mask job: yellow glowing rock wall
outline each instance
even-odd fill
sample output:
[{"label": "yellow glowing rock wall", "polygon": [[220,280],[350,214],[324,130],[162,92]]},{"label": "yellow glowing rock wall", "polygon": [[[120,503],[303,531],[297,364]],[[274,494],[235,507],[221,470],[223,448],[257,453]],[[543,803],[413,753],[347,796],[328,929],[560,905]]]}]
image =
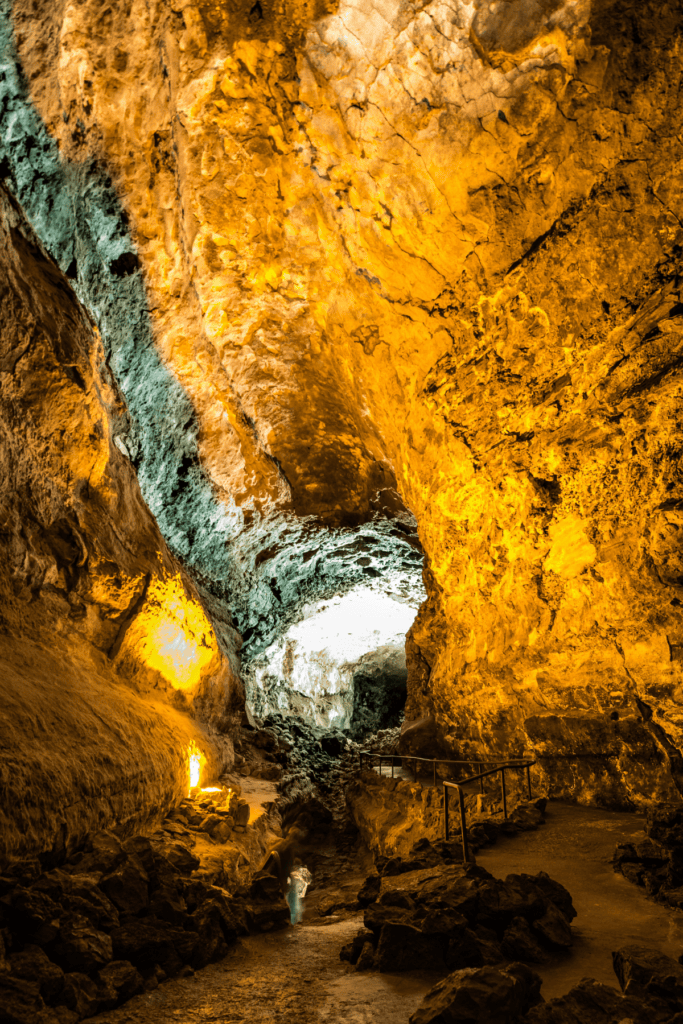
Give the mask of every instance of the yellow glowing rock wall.
[{"label": "yellow glowing rock wall", "polygon": [[14,2],[15,34],[34,102],[69,161],[96,157],[108,167],[124,204],[142,261],[158,349],[190,395],[201,424],[201,458],[219,496],[253,506],[329,515],[364,511],[383,474],[395,474],[401,494],[418,519],[427,561],[428,600],[410,639],[410,716],[436,711],[451,749],[498,753],[528,747],[545,756],[545,772],[557,789],[586,799],[635,800],[670,793],[661,734],[646,726],[636,696],[651,708],[654,722],[678,744],[681,700],[681,404],[678,368],[683,337],[678,278],[681,251],[680,14],[676,3],[468,3],[303,5],[130,2]]},{"label": "yellow glowing rock wall", "polygon": [[3,192],[0,200],[0,662],[0,865],[25,855],[70,850],[89,830],[117,826],[127,832],[153,826],[189,790],[189,744],[201,749],[206,779],[232,763],[232,741],[216,727],[239,711],[243,691],[228,657],[221,651],[195,591],[170,555],[140,495],[135,472],[113,442],[111,425],[121,411],[120,400],[103,365],[100,343],[64,278],[44,254],[26,224]]}]

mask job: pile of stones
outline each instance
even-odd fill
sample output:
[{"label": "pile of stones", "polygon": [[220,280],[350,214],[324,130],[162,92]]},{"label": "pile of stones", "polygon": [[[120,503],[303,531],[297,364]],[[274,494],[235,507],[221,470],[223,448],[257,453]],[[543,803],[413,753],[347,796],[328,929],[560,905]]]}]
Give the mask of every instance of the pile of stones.
[{"label": "pile of stones", "polygon": [[[152,837],[135,836],[123,841],[107,831],[91,835],[85,847],[60,866],[44,872],[37,860],[16,865],[11,874],[0,879],[0,1019],[15,1024],[69,1024],[114,1007],[140,991],[154,989],[166,978],[198,969],[225,956],[231,943],[250,930],[266,930],[289,925],[289,910],[275,878],[258,876],[251,884],[230,892],[197,876],[200,862],[187,845],[162,829]],[[205,828],[218,830],[227,817],[208,814],[204,816]]]},{"label": "pile of stones", "polygon": [[203,833],[218,842],[228,842],[235,833],[245,833],[250,817],[249,803],[241,798],[239,786],[232,784],[233,788],[226,790],[218,788],[216,793],[197,791],[183,801],[164,821],[158,835],[166,834],[170,837],[177,836],[182,838]]},{"label": "pile of stones", "polygon": [[501,967],[486,966],[455,971],[434,986],[410,1020],[410,1024],[544,1024],[680,1024],[683,1020],[683,967],[663,954],[645,947],[629,946],[612,953],[614,970],[623,993],[590,978],[584,979],[564,996],[545,1002],[541,994],[541,978],[525,964],[514,963]]},{"label": "pile of stones", "polygon": [[543,872],[533,876],[511,874],[502,882],[477,865],[453,863],[459,851],[457,844],[435,843],[422,840],[405,860],[377,858],[378,871],[367,878],[358,895],[358,903],[365,906],[364,925],[352,942],[343,947],[340,956],[361,970],[370,969],[389,972],[411,970],[426,964],[435,969],[454,970],[516,961],[543,963],[551,951],[566,949],[572,944],[571,922],[576,915],[569,892]]},{"label": "pile of stones", "polygon": [[646,892],[660,902],[683,910],[683,807],[663,804],[656,804],[647,810],[646,825],[647,838],[640,842],[617,845],[613,860],[615,871],[621,872],[628,880],[644,888]]}]

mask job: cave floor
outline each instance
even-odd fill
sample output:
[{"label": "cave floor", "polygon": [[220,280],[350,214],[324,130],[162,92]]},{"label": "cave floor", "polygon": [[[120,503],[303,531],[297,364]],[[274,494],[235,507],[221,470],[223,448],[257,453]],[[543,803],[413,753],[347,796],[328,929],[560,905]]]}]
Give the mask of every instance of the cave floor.
[{"label": "cave floor", "polygon": [[[330,892],[321,890],[306,899],[306,914],[303,924],[286,930],[252,936],[238,942],[222,962],[208,966],[191,977],[171,979],[154,991],[142,994],[115,1010],[90,1018],[96,1024],[253,1024],[405,1024],[427,992],[442,975],[437,972],[417,971],[395,976],[371,972],[359,974],[338,958],[340,950],[362,926],[362,913],[345,914],[340,917],[318,917],[316,903]],[[353,882],[354,893],[363,882],[360,875]]]},{"label": "cave floor", "polygon": [[[338,885],[312,890],[306,900],[304,924],[285,930],[252,936],[238,942],[224,960],[197,972],[194,976],[173,979],[113,1010],[90,1019],[96,1024],[278,1024],[404,1024],[441,974],[422,970],[399,975],[357,972],[339,959],[339,950],[362,927],[362,913],[343,911],[337,916],[321,917],[317,908],[330,894],[352,899],[365,876],[357,871],[340,874]],[[611,859],[616,843],[644,837],[642,816],[549,802],[545,827],[502,840],[477,855],[478,862],[496,876],[544,870],[570,889],[578,915],[573,924],[575,944],[567,954],[559,954],[549,964],[533,966],[543,978],[543,994],[546,999],[563,994],[586,975],[617,988],[610,952],[630,942],[653,946],[676,958],[683,949],[683,914],[657,904],[611,868]]]},{"label": "cave floor", "polygon": [[543,979],[542,994],[547,999],[563,994],[587,975],[618,989],[610,952],[628,944],[639,944],[654,947],[675,959],[683,952],[683,913],[658,904],[647,898],[645,892],[614,871],[611,862],[616,844],[645,838],[643,817],[550,801],[546,811],[547,824],[535,832],[527,832],[480,851],[476,861],[496,876],[503,877],[509,873],[534,873],[543,870],[570,890],[578,916],[572,924],[574,943],[572,949],[546,965],[533,965]]}]

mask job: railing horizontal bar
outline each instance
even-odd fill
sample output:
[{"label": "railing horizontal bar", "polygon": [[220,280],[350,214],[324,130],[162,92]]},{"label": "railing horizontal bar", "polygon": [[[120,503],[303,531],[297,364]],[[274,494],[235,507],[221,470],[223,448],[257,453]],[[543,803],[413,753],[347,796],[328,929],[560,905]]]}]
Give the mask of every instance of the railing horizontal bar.
[{"label": "railing horizontal bar", "polygon": [[359,752],[364,756],[387,759],[391,757],[402,759],[406,759],[428,763],[463,765],[491,765],[501,767],[524,767],[534,765],[537,761],[528,759],[518,759],[495,761],[481,761],[476,759],[468,760],[453,760],[441,758],[426,758],[405,754],[380,755],[374,752],[368,751]]}]

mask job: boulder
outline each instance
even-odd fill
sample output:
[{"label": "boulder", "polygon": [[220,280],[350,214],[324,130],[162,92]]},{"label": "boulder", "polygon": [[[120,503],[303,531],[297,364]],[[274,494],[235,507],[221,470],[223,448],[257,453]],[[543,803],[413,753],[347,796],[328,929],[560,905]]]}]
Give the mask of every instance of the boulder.
[{"label": "boulder", "polygon": [[420,928],[410,924],[397,922],[386,922],[381,930],[376,953],[375,963],[380,972],[396,972],[412,970],[437,969],[445,964],[444,956],[447,948],[447,938],[442,934],[425,934]]},{"label": "boulder", "polygon": [[357,902],[361,907],[365,907],[376,900],[379,895],[381,887],[381,878],[379,874],[373,873],[367,877],[357,895]]},{"label": "boulder", "polygon": [[232,829],[234,823],[232,818],[225,819],[221,818],[216,826],[212,830],[210,834],[215,841],[219,843],[225,843],[229,841]]},{"label": "boulder", "polygon": [[367,941],[363,945],[355,965],[357,971],[371,970],[376,968],[376,955],[375,950],[371,942]]},{"label": "boulder", "polygon": [[0,1024],[54,1024],[55,1019],[51,1011],[46,1008],[41,996],[38,983],[15,977],[5,973],[0,973]]},{"label": "boulder", "polygon": [[78,972],[65,973],[64,986],[61,1000],[67,1007],[78,1015],[79,1019],[93,1016],[99,1008],[98,988],[94,981],[84,973]]},{"label": "boulder", "polygon": [[571,947],[573,940],[571,928],[565,917],[552,902],[548,901],[545,912],[542,916],[533,922],[533,928],[547,947],[560,949]]},{"label": "boulder", "polygon": [[512,964],[505,968],[496,968],[491,966],[455,971],[434,986],[427,995],[420,1006],[410,1018],[410,1024],[516,1024],[520,1017],[540,1001],[541,979],[524,964]]},{"label": "boulder", "polygon": [[340,953],[340,959],[349,962],[353,965],[355,965],[365,944],[369,942],[374,947],[375,940],[374,933],[366,928],[361,928],[352,941],[344,946]]},{"label": "boulder", "polygon": [[105,874],[112,872],[125,859],[126,855],[121,842],[113,833],[104,830],[99,832],[90,834],[86,842],[84,851],[78,854],[70,861],[70,865],[79,873],[99,872]]},{"label": "boulder", "polygon": [[54,945],[53,954],[55,961],[67,971],[87,974],[100,968],[113,959],[112,940],[107,934],[97,930],[89,919],[79,914],[69,912],[61,918],[58,940]]},{"label": "boulder", "polygon": [[112,961],[98,972],[99,985],[98,994],[102,1009],[110,1009],[141,991],[143,986],[143,977],[129,961]]},{"label": "boulder", "polygon": [[147,836],[137,835],[127,838],[122,845],[124,851],[127,855],[135,857],[142,865],[144,869],[150,876],[153,875],[155,868],[155,852],[153,844]]},{"label": "boulder", "polygon": [[539,944],[538,939],[526,919],[519,917],[513,920],[504,933],[501,945],[502,952],[506,958],[515,961],[521,961],[525,963],[544,963],[549,958]]},{"label": "boulder", "polygon": [[662,1000],[671,1007],[683,1009],[683,965],[657,950],[637,945],[628,945],[612,953],[614,971],[625,995],[645,1000]]},{"label": "boulder", "polygon": [[650,1009],[632,999],[621,996],[614,988],[597,982],[590,978],[582,980],[579,984],[564,995],[533,1007],[524,1019],[524,1024],[656,1024]]},{"label": "boulder", "polygon": [[149,906],[150,913],[156,918],[179,926],[184,927],[188,919],[188,908],[185,900],[175,887],[165,886],[156,890],[152,895]]},{"label": "boulder", "polygon": [[[130,962],[144,975],[152,971],[155,964],[160,965],[168,977],[176,974],[191,955],[197,942],[197,935],[151,918],[130,920],[112,932],[113,956],[109,959],[125,960]],[[182,951],[186,959],[182,958],[176,950],[176,942]]]},{"label": "boulder", "polygon": [[200,822],[199,829],[204,832],[211,835],[214,829],[222,823],[223,819],[219,814],[214,813],[210,813]]},{"label": "boulder", "polygon": [[185,846],[179,842],[173,842],[164,847],[163,854],[170,863],[173,869],[177,872],[184,875],[189,875],[200,866],[200,860]]},{"label": "boulder", "polygon": [[51,942],[57,937],[59,930],[59,922],[62,912],[61,907],[45,894],[35,890],[17,887],[7,899],[10,907],[10,926],[13,933],[19,935],[21,939],[42,946]]},{"label": "boulder", "polygon": [[29,945],[21,952],[12,954],[9,959],[10,970],[13,976],[37,983],[43,1000],[49,1004],[54,1003],[60,995],[64,985],[64,972],[60,967],[51,961],[40,947]]},{"label": "boulder", "polygon": [[130,855],[112,872],[103,878],[100,883],[100,887],[121,913],[134,915],[144,910],[149,905],[149,894],[148,887],[149,877],[142,864],[135,855]]}]

